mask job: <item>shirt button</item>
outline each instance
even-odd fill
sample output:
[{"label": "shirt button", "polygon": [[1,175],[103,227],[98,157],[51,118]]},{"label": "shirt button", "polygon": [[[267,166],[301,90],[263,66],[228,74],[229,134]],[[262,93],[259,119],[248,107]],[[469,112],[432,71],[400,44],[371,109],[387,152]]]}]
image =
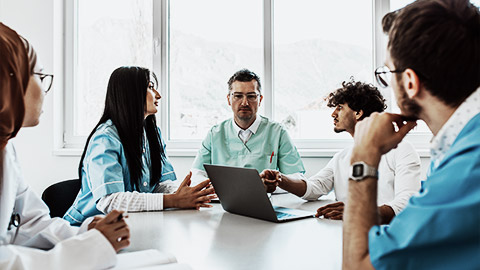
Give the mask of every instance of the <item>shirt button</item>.
[{"label": "shirt button", "polygon": [[145,188],[147,186],[147,182],[144,182],[143,185]]}]

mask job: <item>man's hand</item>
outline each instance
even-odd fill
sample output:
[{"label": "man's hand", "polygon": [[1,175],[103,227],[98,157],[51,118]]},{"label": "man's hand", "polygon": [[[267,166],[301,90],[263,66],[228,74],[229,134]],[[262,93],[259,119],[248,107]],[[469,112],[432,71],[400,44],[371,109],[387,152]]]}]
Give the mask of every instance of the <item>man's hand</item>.
[{"label": "man's hand", "polygon": [[130,233],[129,228],[124,219],[122,215],[123,211],[114,210],[103,218],[101,217],[94,217],[93,221],[88,225],[88,229],[96,229],[101,232],[110,243],[117,252],[122,249],[130,245]]},{"label": "man's hand", "polygon": [[[351,163],[362,161],[371,166],[378,167],[381,156],[397,146],[409,131],[416,126],[416,122],[412,121],[404,122],[403,117],[398,114],[393,114],[383,112],[385,113],[372,113],[371,116],[364,119],[356,124],[354,138],[354,146],[351,158]],[[398,130],[395,129],[395,124],[398,128]]]},{"label": "man's hand", "polygon": [[190,187],[191,181],[191,177],[192,173],[190,172],[185,178],[177,190],[174,194],[164,195],[165,203],[165,207],[184,208],[194,208],[198,210],[201,207],[206,207],[208,208],[213,206],[206,204],[217,197],[214,195],[209,195],[215,193],[215,191],[211,185],[209,179],[206,180],[193,187]]},{"label": "man's hand", "polygon": [[318,217],[322,216],[325,218],[335,220],[342,220],[343,218],[344,204],[343,202],[339,202],[335,203],[329,204],[319,208],[317,211],[316,217]]},{"label": "man's hand", "polygon": [[267,192],[271,193],[275,191],[277,186],[281,183],[281,174],[280,172],[275,170],[266,169],[260,173],[260,176]]}]

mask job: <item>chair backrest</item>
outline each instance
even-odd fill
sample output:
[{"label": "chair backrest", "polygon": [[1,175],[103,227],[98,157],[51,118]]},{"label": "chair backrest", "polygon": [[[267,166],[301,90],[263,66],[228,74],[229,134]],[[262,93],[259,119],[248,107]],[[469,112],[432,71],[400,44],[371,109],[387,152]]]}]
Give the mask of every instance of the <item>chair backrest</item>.
[{"label": "chair backrest", "polygon": [[70,207],[73,203],[81,187],[81,181],[78,179],[74,179],[72,180],[68,180],[57,183],[50,186],[43,192],[42,196],[42,200],[46,203],[50,210],[50,217],[63,217],[66,212]]}]

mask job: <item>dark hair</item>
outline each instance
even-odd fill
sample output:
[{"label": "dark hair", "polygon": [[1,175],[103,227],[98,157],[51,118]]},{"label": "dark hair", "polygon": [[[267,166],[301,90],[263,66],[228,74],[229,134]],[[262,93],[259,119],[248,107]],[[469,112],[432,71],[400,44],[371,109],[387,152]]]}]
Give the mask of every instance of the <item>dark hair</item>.
[{"label": "dark hair", "polygon": [[236,81],[245,82],[249,82],[255,79],[256,80],[258,85],[258,89],[261,94],[261,87],[260,78],[253,72],[247,69],[242,69],[233,74],[228,81],[228,89],[231,90],[232,88],[232,84]]},{"label": "dark hair", "polygon": [[362,119],[369,116],[374,112],[383,112],[387,107],[385,103],[385,100],[380,92],[376,87],[371,84],[365,83],[352,81],[342,83],[342,87],[329,94],[327,98],[328,103],[327,104],[328,107],[335,107],[340,104],[347,104],[353,110],[357,112],[361,110],[363,111]]},{"label": "dark hair", "polygon": [[[400,10],[394,19],[389,31],[389,40],[388,47],[396,70],[409,68],[415,71],[427,90],[446,104],[455,107],[462,103],[480,84],[480,10],[467,0],[432,0],[430,1],[417,1]],[[386,21],[384,19],[384,28],[387,28]],[[397,80],[401,75],[397,73]]]},{"label": "dark hair", "polygon": [[382,19],[382,29],[385,34],[388,34],[389,30],[390,30],[395,19],[397,17],[400,10],[396,10],[386,14]]},{"label": "dark hair", "polygon": [[88,137],[79,165],[78,172],[81,180],[83,162],[90,139],[95,132],[98,126],[110,119],[116,128],[124,150],[130,174],[130,182],[133,191],[140,186],[140,180],[144,170],[149,168],[143,168],[142,161],[142,155],[144,139],[143,133],[145,128],[147,140],[149,144],[150,151],[151,169],[150,186],[154,186],[161,177],[162,164],[165,158],[165,153],[158,134],[155,115],[150,115],[144,120],[146,101],[146,92],[152,75],[156,85],[156,76],[147,69],[140,67],[120,67],[113,72],[109,80],[107,89],[104,112],[98,123]]}]

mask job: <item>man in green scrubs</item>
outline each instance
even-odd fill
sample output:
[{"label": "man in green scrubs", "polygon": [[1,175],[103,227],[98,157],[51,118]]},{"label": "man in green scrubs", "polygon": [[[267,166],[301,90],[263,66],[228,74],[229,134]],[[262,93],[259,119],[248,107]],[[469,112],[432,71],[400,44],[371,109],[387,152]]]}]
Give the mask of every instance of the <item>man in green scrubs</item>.
[{"label": "man in green scrubs", "polygon": [[265,169],[273,169],[294,177],[302,177],[305,170],[297,150],[287,132],[281,125],[257,114],[258,109],[263,99],[259,76],[245,68],[235,73],[228,81],[229,90],[227,96],[227,101],[233,112],[233,118],[224,121],[212,127],[203,141],[195,159],[192,170],[194,182],[207,177],[203,164],[209,164],[253,168],[261,172]]}]

